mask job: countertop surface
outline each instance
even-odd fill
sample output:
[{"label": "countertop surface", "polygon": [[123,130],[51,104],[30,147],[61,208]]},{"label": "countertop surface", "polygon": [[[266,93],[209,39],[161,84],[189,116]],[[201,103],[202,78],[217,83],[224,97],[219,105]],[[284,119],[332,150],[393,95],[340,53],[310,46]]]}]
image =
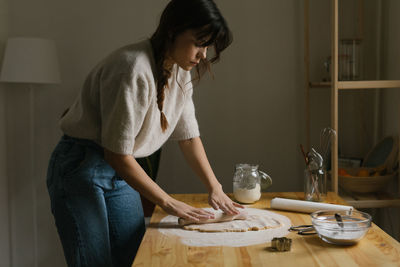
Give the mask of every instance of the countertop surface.
[{"label": "countertop surface", "polygon": [[[285,252],[277,252],[271,248],[271,241],[262,244],[242,247],[230,247],[226,246],[214,247],[193,247],[182,244],[178,236],[166,236],[159,231],[158,222],[167,215],[161,208],[156,207],[134,262],[132,266],[265,266],[388,266],[400,266],[400,243],[394,239],[377,226],[373,224],[364,238],[355,245],[351,246],[340,246],[329,244],[321,240],[317,235],[303,236],[291,232],[286,236],[292,239],[291,251]],[[285,216],[289,218],[293,225],[312,224],[309,214],[270,209],[270,200],[275,197],[303,200],[303,193],[287,192],[285,193],[263,193],[261,199],[253,205],[245,205],[252,208],[266,209]],[[207,200],[207,194],[177,194],[172,197],[197,207],[209,207]],[[336,193],[329,192],[325,203],[346,204]]]}]

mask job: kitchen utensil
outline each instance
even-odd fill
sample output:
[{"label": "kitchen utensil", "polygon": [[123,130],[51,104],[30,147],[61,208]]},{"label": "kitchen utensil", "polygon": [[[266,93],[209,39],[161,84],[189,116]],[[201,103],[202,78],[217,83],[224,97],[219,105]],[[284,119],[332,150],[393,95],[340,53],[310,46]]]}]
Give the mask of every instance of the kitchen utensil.
[{"label": "kitchen utensil", "polygon": [[329,127],[325,127],[327,128],[322,129],[320,133],[320,147],[322,155],[324,166],[325,170],[328,163],[328,154],[330,151],[331,144],[332,140],[332,138],[336,136],[336,131]]},{"label": "kitchen utensil", "polygon": [[290,251],[291,249],[292,239],[284,237],[276,237],[272,239],[271,243],[271,247],[278,251]]},{"label": "kitchen utensil", "polygon": [[307,153],[307,156],[309,168],[310,170],[314,170],[322,168],[323,164],[323,157],[313,148],[311,148],[311,151]]},{"label": "kitchen utensil", "polygon": [[316,234],[316,232],[313,226],[314,225],[299,225],[297,226],[291,226],[289,229],[289,231],[295,231],[300,235],[312,235]]},{"label": "kitchen utensil", "polygon": [[270,205],[271,208],[275,209],[293,211],[298,212],[311,213],[320,210],[331,210],[333,211],[352,210],[353,206],[349,206],[333,204],[313,202],[308,201],[291,199],[281,198],[276,197],[271,200]]},{"label": "kitchen utensil", "polygon": [[306,159],[308,163],[304,172],[304,185],[305,199],[309,201],[323,201],[326,196],[326,175],[325,170],[321,167],[323,167],[323,159],[321,155],[313,148],[311,148],[311,151],[307,153]]},{"label": "kitchen utensil", "polygon": [[334,215],[337,222],[340,227],[342,228],[344,227],[342,218],[340,214],[339,213],[335,213]]},{"label": "kitchen utensil", "polygon": [[304,172],[304,192],[305,200],[310,201],[315,201],[320,202],[325,200],[327,191],[326,188],[326,173],[323,168],[319,168],[315,170],[311,170],[307,168],[306,168]]}]

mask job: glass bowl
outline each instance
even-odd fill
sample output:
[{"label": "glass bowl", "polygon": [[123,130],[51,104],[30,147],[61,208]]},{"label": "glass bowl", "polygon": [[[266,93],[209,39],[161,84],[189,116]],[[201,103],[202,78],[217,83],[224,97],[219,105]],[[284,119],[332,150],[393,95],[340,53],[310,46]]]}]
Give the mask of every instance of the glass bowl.
[{"label": "glass bowl", "polygon": [[312,223],[314,228],[321,239],[326,242],[339,245],[351,245],[355,244],[364,237],[371,225],[371,216],[366,213],[354,210],[344,210],[342,211],[317,211],[311,214]]}]

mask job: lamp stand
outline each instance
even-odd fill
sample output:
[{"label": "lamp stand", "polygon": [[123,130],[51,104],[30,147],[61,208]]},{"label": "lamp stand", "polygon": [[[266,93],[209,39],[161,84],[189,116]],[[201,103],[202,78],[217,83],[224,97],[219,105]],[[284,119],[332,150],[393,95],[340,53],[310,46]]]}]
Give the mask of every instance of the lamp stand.
[{"label": "lamp stand", "polygon": [[37,206],[36,179],[35,164],[36,166],[35,153],[35,103],[34,86],[31,84],[29,84],[29,141],[30,147],[29,151],[30,155],[30,171],[31,175],[30,178],[32,193],[32,204],[33,210],[32,208],[33,216],[33,234],[34,262],[34,266],[37,267],[38,262],[37,261],[38,250],[37,245],[38,238],[37,227]]}]

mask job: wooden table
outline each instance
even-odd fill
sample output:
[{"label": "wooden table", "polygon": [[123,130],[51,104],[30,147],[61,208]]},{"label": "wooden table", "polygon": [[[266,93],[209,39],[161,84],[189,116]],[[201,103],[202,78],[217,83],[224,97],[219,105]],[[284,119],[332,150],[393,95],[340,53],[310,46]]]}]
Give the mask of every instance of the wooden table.
[{"label": "wooden table", "polygon": [[[377,226],[373,224],[366,236],[356,245],[348,247],[329,244],[322,241],[317,235],[309,236],[301,236],[291,231],[287,237],[292,239],[292,249],[288,252],[276,252],[270,248],[270,242],[263,244],[241,247],[190,247],[182,244],[177,236],[166,236],[160,233],[156,227],[158,222],[167,215],[164,211],[157,207],[154,212],[147,230],[136,257],[133,266],[229,266],[308,266],[400,266],[400,244]],[[253,208],[270,209],[270,200],[275,197],[279,197],[295,199],[303,199],[303,193],[263,193],[262,198],[256,204],[247,206]],[[173,195],[175,198],[197,207],[208,207],[206,194],[185,194],[181,195]],[[275,212],[288,217],[294,225],[311,224],[310,214],[273,210]],[[336,193],[328,192],[327,203],[346,204]]]}]

